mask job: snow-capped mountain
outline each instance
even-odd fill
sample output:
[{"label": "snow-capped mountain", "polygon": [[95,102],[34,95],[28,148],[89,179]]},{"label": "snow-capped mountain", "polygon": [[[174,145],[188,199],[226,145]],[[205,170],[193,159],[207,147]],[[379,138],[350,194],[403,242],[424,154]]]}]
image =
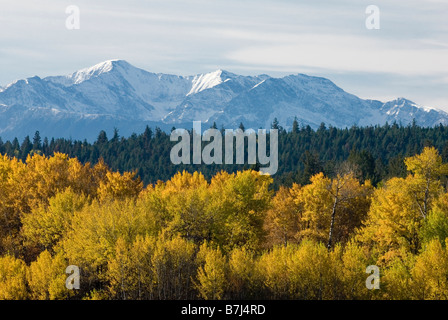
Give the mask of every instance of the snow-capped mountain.
[{"label": "snow-capped mountain", "polygon": [[168,130],[172,127],[191,127],[193,121],[203,121],[208,128],[213,122],[226,128],[235,128],[242,122],[246,128],[269,128],[275,117],[284,128],[290,128],[294,118],[298,117],[299,123],[316,128],[322,123],[338,127],[373,125],[396,121],[405,125],[415,120],[421,126],[433,126],[439,124],[448,124],[448,114],[442,111],[417,105],[411,101],[401,98],[384,103],[376,100],[364,100],[346,92],[327,79],[299,74],[276,79],[267,75],[251,76],[242,76],[222,70],[187,77],[152,73],[135,67],[123,60],[109,60],[66,76],[54,76],[43,78],[37,76],[13,82],[5,87],[0,87],[0,135],[3,139],[22,138],[39,130],[42,136],[94,140],[101,129],[111,134],[114,127],[118,128],[121,135],[127,136],[134,132],[141,133],[146,125],[155,126]]}]

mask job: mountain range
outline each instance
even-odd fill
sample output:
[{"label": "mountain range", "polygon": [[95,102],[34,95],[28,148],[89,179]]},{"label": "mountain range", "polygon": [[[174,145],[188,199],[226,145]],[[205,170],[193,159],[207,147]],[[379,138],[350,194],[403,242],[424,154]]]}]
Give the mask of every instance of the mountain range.
[{"label": "mountain range", "polygon": [[149,72],[134,66],[123,60],[109,60],[65,76],[33,77],[16,81],[0,89],[0,136],[4,139],[22,138],[38,130],[42,136],[95,140],[101,129],[110,134],[116,127],[122,136],[128,136],[134,132],[141,133],[146,125],[168,131],[172,128],[191,128],[193,121],[203,121],[203,129],[210,127],[214,122],[220,127],[237,128],[241,122],[247,128],[269,128],[276,117],[280,125],[288,129],[296,116],[300,125],[309,125],[316,129],[323,121],[327,126],[342,127],[377,125],[395,122],[406,125],[415,120],[418,125],[427,127],[448,123],[448,113],[434,108],[424,107],[404,98],[386,102],[375,100],[365,100],[346,92],[328,79],[300,74],[291,75],[276,79],[268,75],[248,76],[239,75],[223,70],[192,76],[181,76]]}]

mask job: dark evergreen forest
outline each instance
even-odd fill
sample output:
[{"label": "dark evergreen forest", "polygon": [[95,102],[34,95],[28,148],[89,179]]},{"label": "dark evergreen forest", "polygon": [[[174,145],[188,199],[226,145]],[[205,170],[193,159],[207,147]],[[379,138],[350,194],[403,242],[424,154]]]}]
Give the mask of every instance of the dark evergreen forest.
[{"label": "dark evergreen forest", "polygon": [[[431,128],[420,127],[415,124],[404,126],[395,123],[382,126],[354,127],[341,129],[322,124],[316,131],[309,126],[300,127],[295,120],[292,130],[287,131],[274,122],[272,127],[279,130],[279,161],[278,172],[273,177],[276,190],[280,185],[291,186],[293,182],[304,185],[308,183],[311,176],[319,172],[331,177],[342,164],[349,164],[355,171],[361,181],[369,179],[375,186],[383,180],[392,177],[404,177],[407,173],[402,159],[420,153],[426,145],[438,148],[444,162],[448,161],[448,127],[441,125]],[[17,138],[12,141],[0,141],[0,153],[26,161],[27,156],[35,153],[51,156],[57,151],[76,158],[83,163],[89,162],[94,166],[101,158],[112,170],[136,172],[145,185],[161,180],[165,181],[171,178],[176,172],[185,170],[189,172],[201,171],[208,180],[220,170],[231,172],[248,169],[257,169],[258,165],[173,165],[170,160],[170,150],[177,142],[170,142],[170,135],[159,128],[147,128],[142,134],[133,134],[129,137],[120,137],[118,129],[108,134],[100,130],[97,140],[92,143],[62,138],[56,139],[42,138],[37,131],[31,139],[28,135],[21,143]],[[245,128],[241,123],[240,128]],[[208,143],[203,142],[203,147]]]}]

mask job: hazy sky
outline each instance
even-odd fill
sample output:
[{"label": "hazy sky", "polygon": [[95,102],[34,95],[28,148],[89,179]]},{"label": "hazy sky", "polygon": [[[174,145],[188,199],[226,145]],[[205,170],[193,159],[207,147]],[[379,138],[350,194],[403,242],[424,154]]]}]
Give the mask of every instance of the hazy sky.
[{"label": "hazy sky", "polygon": [[[109,59],[123,59],[136,66],[154,72],[189,75],[223,69],[244,75],[267,74],[278,76],[296,73],[304,73],[329,78],[346,91],[362,97],[383,100],[405,97],[423,105],[435,107],[448,111],[448,0],[390,0],[384,1],[368,0],[317,0],[309,1],[287,0],[181,0],[121,0],[80,1],[50,0],[0,0],[0,85],[5,85],[15,80],[28,77],[67,74]],[[367,5],[377,5],[380,10],[380,30],[368,30],[364,23],[369,14],[365,13]],[[71,4],[80,8],[80,30],[66,29],[66,9]]]}]

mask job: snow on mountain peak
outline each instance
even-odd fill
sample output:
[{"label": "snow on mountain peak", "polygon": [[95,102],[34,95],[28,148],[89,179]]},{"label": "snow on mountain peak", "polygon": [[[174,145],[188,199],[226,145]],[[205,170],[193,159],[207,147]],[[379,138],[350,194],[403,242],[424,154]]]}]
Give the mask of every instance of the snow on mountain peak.
[{"label": "snow on mountain peak", "polygon": [[402,97],[400,97],[393,101],[396,103],[397,107],[402,107],[406,105],[408,105],[412,107],[418,108],[426,112],[436,111],[439,112],[443,112],[443,111],[433,107],[425,106],[420,105],[412,101]]},{"label": "snow on mountain peak", "polygon": [[124,60],[112,59],[97,64],[93,66],[81,69],[71,74],[64,76],[51,76],[44,79],[52,82],[61,84],[65,86],[70,86],[75,84],[79,84],[92,78],[94,78],[106,73],[110,72],[116,68],[127,69],[132,66]]},{"label": "snow on mountain peak", "polygon": [[215,71],[210,73],[196,75],[192,81],[192,86],[190,90],[187,95],[195,94],[207,89],[212,88],[222,83],[227,81],[231,79],[232,74],[222,69],[219,69]]},{"label": "snow on mountain peak", "polygon": [[389,102],[390,105],[394,105],[394,108],[398,108],[401,109],[406,107],[410,107],[415,108],[424,109],[423,107],[419,105],[412,101],[402,97],[401,97]]},{"label": "snow on mountain peak", "polygon": [[403,97],[399,97],[393,101],[402,105],[406,104],[417,105],[414,102]]},{"label": "snow on mountain peak", "polygon": [[116,60],[108,60],[95,65],[91,67],[85,68],[75,72],[71,76],[74,84],[78,84],[83,82],[92,78],[111,71],[117,66],[124,66],[129,63],[123,60],[114,59]]}]

